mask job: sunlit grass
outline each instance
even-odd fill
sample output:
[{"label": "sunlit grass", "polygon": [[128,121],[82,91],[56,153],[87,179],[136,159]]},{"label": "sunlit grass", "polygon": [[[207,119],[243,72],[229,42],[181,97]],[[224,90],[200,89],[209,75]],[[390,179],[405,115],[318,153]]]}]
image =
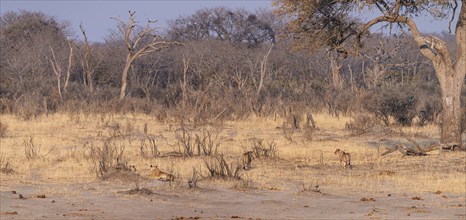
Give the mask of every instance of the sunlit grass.
[{"label": "sunlit grass", "polygon": [[[243,173],[243,178],[251,181],[259,188],[281,190],[298,190],[301,184],[319,184],[324,189],[330,191],[346,190],[372,192],[433,192],[438,191],[454,193],[466,193],[466,184],[464,180],[464,164],[456,164],[458,170],[449,170],[451,160],[465,161],[465,153],[448,154],[441,159],[435,150],[429,157],[411,157],[401,158],[401,154],[394,153],[380,158],[378,149],[368,142],[378,142],[382,137],[369,135],[356,137],[350,135],[344,125],[351,119],[347,117],[336,118],[326,114],[317,114],[313,116],[318,126],[311,141],[303,138],[302,130],[298,129],[293,133],[293,141],[284,137],[282,129],[284,119],[256,118],[210,126],[219,130],[218,139],[220,143],[219,151],[224,154],[228,163],[237,163],[245,148],[250,148],[253,140],[262,139],[264,143],[274,142],[278,149],[278,159],[258,160],[253,161],[253,169]],[[99,145],[110,138],[116,143],[125,147],[125,158],[128,163],[135,166],[141,176],[148,176],[150,172],[150,165],[157,165],[163,170],[170,170],[184,184],[192,174],[193,168],[205,174],[206,170],[203,163],[203,157],[183,158],[164,157],[148,159],[141,158],[139,150],[142,141],[145,137],[143,130],[146,123],[148,135],[155,135],[159,149],[163,154],[177,149],[178,141],[175,137],[175,132],[179,125],[175,122],[160,123],[148,115],[87,115],[70,116],[65,114],[55,114],[28,121],[23,121],[11,115],[0,115],[1,121],[9,126],[6,137],[1,139],[0,154],[9,162],[16,173],[11,175],[0,174],[1,182],[0,187],[7,187],[9,181],[72,183],[82,183],[94,180],[96,176],[91,170],[86,157],[86,144]],[[436,126],[429,125],[424,127],[401,127],[402,133],[432,137],[438,136]],[[353,170],[344,170],[339,167],[337,155],[332,154],[337,147],[351,154]],[[36,146],[41,146],[38,159],[27,159],[24,152],[24,141],[31,137]],[[112,137],[118,127],[120,136]],[[388,175],[380,171],[392,171],[394,175]],[[202,127],[188,127],[195,130]]]}]

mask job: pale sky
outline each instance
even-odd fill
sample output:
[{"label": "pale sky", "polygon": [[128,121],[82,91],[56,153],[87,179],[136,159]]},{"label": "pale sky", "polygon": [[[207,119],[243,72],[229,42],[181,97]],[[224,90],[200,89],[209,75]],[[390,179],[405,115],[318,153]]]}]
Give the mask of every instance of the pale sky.
[{"label": "pale sky", "polygon": [[[88,0],[50,0],[46,1],[42,0],[0,0],[0,12],[24,10],[39,11],[55,17],[60,21],[68,21],[70,24],[75,36],[79,37],[79,25],[82,21],[86,30],[89,40],[102,42],[105,36],[109,34],[109,30],[116,28],[116,21],[109,18],[112,17],[119,17],[125,21],[128,19],[128,10],[136,11],[135,15],[137,20],[143,23],[148,19],[160,21],[155,26],[162,29],[166,27],[167,20],[176,18],[181,15],[187,15],[192,14],[195,10],[206,7],[226,6],[230,8],[244,8],[251,11],[261,8],[266,8],[271,9],[272,0],[212,0],[208,1],[188,0],[174,0],[170,1],[150,0],[131,1],[127,0],[102,0],[98,1]],[[422,32],[438,32],[447,31],[446,21],[440,22],[430,18],[418,19],[419,27]]]}]

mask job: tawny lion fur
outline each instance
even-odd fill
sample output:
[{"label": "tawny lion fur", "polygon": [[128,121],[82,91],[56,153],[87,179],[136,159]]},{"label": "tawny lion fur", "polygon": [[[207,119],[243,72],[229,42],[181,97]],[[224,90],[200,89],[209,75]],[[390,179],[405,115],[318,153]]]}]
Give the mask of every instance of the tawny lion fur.
[{"label": "tawny lion fur", "polygon": [[151,177],[161,181],[174,181],[175,177],[172,175],[168,173],[161,171],[157,166],[153,166],[151,165],[152,168],[154,168],[151,172],[150,178]]},{"label": "tawny lion fur", "polygon": [[351,157],[350,153],[347,153],[339,149],[336,149],[334,153],[334,154],[339,156],[340,161],[340,165],[344,168],[348,168],[350,169],[352,168],[351,163]]},{"label": "tawny lion fur", "polygon": [[254,158],[253,152],[252,151],[248,151],[244,153],[243,154],[241,159],[241,163],[244,170],[246,170],[251,169],[251,165],[252,161]]}]

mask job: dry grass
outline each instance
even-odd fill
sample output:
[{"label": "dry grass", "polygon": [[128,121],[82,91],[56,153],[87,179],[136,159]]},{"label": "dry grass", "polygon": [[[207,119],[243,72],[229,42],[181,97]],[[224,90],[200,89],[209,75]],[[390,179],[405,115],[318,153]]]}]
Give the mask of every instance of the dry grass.
[{"label": "dry grass", "polygon": [[[245,146],[249,147],[254,140],[263,140],[265,144],[274,142],[279,158],[264,158],[254,160],[252,164],[253,169],[241,172],[242,182],[224,183],[239,188],[253,187],[268,190],[289,190],[302,191],[303,185],[313,186],[318,182],[321,191],[332,192],[346,191],[361,192],[411,193],[439,191],[462,194],[466,193],[466,184],[463,179],[466,174],[465,153],[449,153],[440,155],[435,151],[425,157],[408,157],[402,158],[400,154],[395,153],[379,158],[380,150],[392,143],[384,140],[388,134],[374,133],[355,136],[345,129],[345,124],[352,119],[348,117],[335,118],[325,114],[313,115],[317,128],[314,132],[312,140],[306,139],[301,128],[296,131],[291,142],[284,136],[280,127],[283,123],[282,119],[251,118],[243,121],[227,122],[215,127],[219,131],[217,139],[220,144],[217,150],[224,155],[227,164],[238,163]],[[196,187],[208,187],[208,183],[203,182],[201,176],[207,176],[207,170],[204,163],[205,156],[183,157],[166,156],[177,148],[178,141],[176,131],[179,127],[174,122],[162,124],[150,116],[143,115],[74,115],[55,114],[25,121],[10,115],[1,115],[0,120],[8,126],[8,135],[0,139],[1,143],[0,155],[16,173],[9,175],[0,172],[0,187],[4,187],[10,183],[24,181],[30,182],[81,183],[95,180],[95,175],[92,171],[93,165],[86,160],[85,145],[91,143],[99,147],[108,140],[125,147],[124,158],[127,163],[136,167],[141,176],[149,176],[150,170],[149,164],[158,165],[161,170],[172,172],[177,178],[178,184],[188,188],[188,181],[200,182]],[[394,129],[406,135],[422,138],[429,137],[431,141],[435,141],[439,130],[433,126]],[[332,153],[337,147],[351,154],[353,170],[344,170],[338,167],[338,158]],[[33,136],[33,144],[40,147],[40,158],[32,160],[25,154],[23,144]],[[153,143],[160,153],[149,156],[141,156],[141,145],[148,136],[153,137]],[[397,141],[404,141],[399,137],[387,137]],[[193,178],[193,168],[198,172]]]}]

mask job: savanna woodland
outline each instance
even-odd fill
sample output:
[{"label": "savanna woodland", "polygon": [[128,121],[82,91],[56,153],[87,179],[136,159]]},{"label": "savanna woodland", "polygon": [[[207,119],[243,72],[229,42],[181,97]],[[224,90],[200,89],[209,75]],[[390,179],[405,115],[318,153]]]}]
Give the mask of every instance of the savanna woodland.
[{"label": "savanna woodland", "polygon": [[[1,218],[60,218],[73,217],[96,218],[272,218],[409,218],[464,218],[466,214],[466,87],[466,0],[274,0],[271,9],[251,10],[222,7],[204,8],[168,21],[165,28],[159,29],[157,21],[139,21],[137,12],[130,11],[111,18],[115,25],[102,42],[89,41],[85,22],[78,27],[41,12],[29,11],[3,11],[0,20],[0,178]],[[424,18],[445,20],[447,32],[422,33],[417,21]],[[143,209],[158,201],[156,208]],[[36,198],[49,199],[47,204]]]}]

